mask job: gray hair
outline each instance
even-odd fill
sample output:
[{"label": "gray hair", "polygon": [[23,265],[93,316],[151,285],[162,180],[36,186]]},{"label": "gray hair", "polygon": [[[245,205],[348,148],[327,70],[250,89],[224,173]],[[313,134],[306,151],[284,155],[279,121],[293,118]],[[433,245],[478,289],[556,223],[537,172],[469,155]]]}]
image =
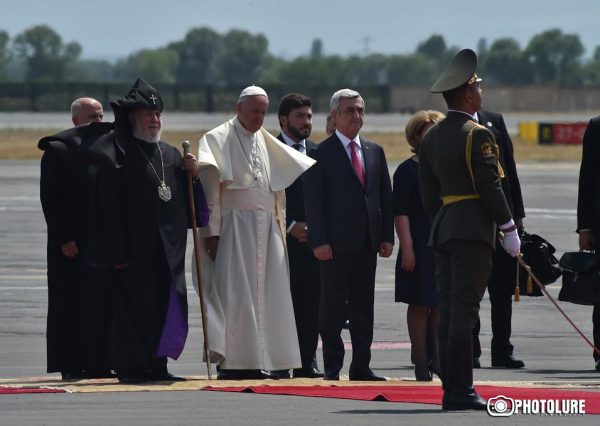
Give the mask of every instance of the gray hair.
[{"label": "gray hair", "polygon": [[[330,112],[338,109],[339,105],[341,99],[348,98],[362,98],[359,92],[351,89],[346,88],[337,91],[333,95],[330,101]],[[364,105],[364,99],[363,102]]]},{"label": "gray hair", "polygon": [[78,98],[72,102],[70,109],[72,117],[73,116],[74,116],[78,113],[80,108],[81,108],[81,99],[83,98]]},{"label": "gray hair", "polygon": [[89,97],[80,97],[82,98],[78,98],[73,101],[70,107],[71,115],[74,116],[80,113],[81,109],[83,108],[83,104],[98,104],[102,109],[102,107],[101,103],[97,100],[93,98]]}]

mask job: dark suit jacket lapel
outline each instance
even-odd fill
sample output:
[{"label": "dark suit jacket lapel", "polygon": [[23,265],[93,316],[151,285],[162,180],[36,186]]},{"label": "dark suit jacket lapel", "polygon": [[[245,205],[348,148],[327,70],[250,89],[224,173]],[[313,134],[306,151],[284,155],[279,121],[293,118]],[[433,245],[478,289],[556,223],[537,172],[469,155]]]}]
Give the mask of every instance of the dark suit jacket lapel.
[{"label": "dark suit jacket lapel", "polygon": [[[491,131],[494,136],[495,140],[496,139],[500,136],[499,131],[499,129],[496,129],[493,122],[490,118],[486,113],[482,111],[478,111],[478,116],[479,124],[485,127],[489,130]],[[498,143],[497,139],[496,142]]]}]

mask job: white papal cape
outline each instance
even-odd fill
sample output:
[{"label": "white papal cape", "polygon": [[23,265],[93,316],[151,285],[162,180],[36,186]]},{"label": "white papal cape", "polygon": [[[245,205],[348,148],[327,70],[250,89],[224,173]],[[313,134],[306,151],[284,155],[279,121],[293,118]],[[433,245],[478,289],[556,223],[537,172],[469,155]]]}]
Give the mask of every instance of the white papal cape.
[{"label": "white papal cape", "polygon": [[[233,119],[205,134],[199,141],[199,155],[200,177],[207,199],[210,217],[208,225],[200,230],[202,276],[206,299],[210,359],[225,369],[250,369],[281,370],[301,367],[301,363],[291,295],[285,239],[285,188],[289,186],[306,170],[314,164],[314,160],[280,142],[262,128],[254,135],[246,131],[237,119]],[[208,256],[203,245],[204,237],[220,235],[217,255],[214,263]],[[251,138],[256,138],[255,155],[260,160],[252,165]],[[196,269],[192,266],[194,285],[197,289]]]}]

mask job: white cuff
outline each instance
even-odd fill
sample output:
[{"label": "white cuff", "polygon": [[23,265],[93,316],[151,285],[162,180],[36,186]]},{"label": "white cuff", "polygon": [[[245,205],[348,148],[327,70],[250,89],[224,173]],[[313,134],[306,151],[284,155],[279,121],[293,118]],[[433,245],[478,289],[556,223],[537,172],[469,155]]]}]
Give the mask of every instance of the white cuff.
[{"label": "white cuff", "polygon": [[286,231],[288,233],[290,233],[292,228],[293,228],[293,227],[297,222],[294,220],[292,220]]},{"label": "white cuff", "polygon": [[503,230],[511,228],[515,226],[515,223],[513,219],[511,218],[508,222],[500,226],[500,230]]}]

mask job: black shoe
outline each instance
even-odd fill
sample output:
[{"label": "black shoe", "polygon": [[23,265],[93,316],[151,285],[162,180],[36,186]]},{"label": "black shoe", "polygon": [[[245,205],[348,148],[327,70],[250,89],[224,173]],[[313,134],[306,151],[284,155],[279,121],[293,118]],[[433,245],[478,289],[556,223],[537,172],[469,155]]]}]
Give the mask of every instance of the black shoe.
[{"label": "black shoe", "polygon": [[523,361],[516,359],[511,355],[507,355],[506,357],[502,358],[492,358],[492,367],[502,367],[510,369],[516,369],[523,368],[525,365]]},{"label": "black shoe", "polygon": [[148,371],[147,374],[149,381],[161,381],[170,382],[185,381],[186,379],[182,377],[176,376],[170,373],[167,368],[166,361],[165,363],[157,366]]},{"label": "black shoe", "polygon": [[473,360],[473,368],[476,369],[480,369],[481,367],[481,365],[479,357],[474,357]]},{"label": "black shoe", "polygon": [[600,371],[600,359],[596,361],[595,365],[595,369],[596,371]]},{"label": "black shoe", "polygon": [[293,377],[296,378],[320,378],[324,377],[324,374],[320,372],[317,368],[311,367],[310,368],[306,368],[294,369],[293,372]]},{"label": "black shoe", "polygon": [[95,379],[114,378],[118,376],[110,370],[86,370],[84,374],[87,379]]},{"label": "black shoe", "polygon": [[288,370],[271,370],[265,373],[267,373],[271,376],[267,378],[278,379],[289,379],[291,378],[290,371]]},{"label": "black shoe", "polygon": [[373,373],[371,369],[360,371],[350,371],[349,376],[349,380],[354,381],[388,381],[385,377],[378,376]]},{"label": "black shoe", "polygon": [[151,381],[148,375],[147,374],[125,373],[123,374],[119,374],[117,375],[119,383],[130,384],[136,384],[145,383]]},{"label": "black shoe", "polygon": [[217,379],[222,380],[258,380],[264,378],[264,376],[261,370],[243,369],[218,369]]},{"label": "black shoe", "polygon": [[68,371],[62,371],[61,373],[61,377],[62,381],[72,381],[81,380],[86,378],[85,374],[80,370],[72,370]]},{"label": "black shoe", "polygon": [[328,371],[326,370],[323,376],[323,380],[332,381],[339,381],[339,372]]},{"label": "black shoe", "polygon": [[421,369],[417,369],[417,367],[414,368],[415,377],[416,381],[422,381],[420,382],[427,381],[432,381],[432,375],[429,369],[425,370]]},{"label": "black shoe", "polygon": [[476,410],[487,410],[487,401],[480,397],[472,386],[470,389],[466,389],[465,392],[451,392],[445,391],[444,394],[442,404],[442,410],[447,411]]},{"label": "black shoe", "polygon": [[[268,379],[273,380],[279,380],[279,376],[274,374],[273,375],[271,371],[263,370],[258,370],[257,369],[258,373],[257,379],[262,380]],[[288,379],[289,377],[289,371],[288,373]]]},{"label": "black shoe", "polygon": [[437,375],[441,380],[441,374],[440,370],[439,361],[433,360],[431,360],[428,367],[430,372],[433,376],[433,374]]},{"label": "black shoe", "polygon": [[177,382],[186,381],[185,377],[175,376],[167,371],[165,372],[161,372],[157,373],[155,372],[150,374],[148,378],[148,381],[172,382]]},{"label": "black shoe", "polygon": [[240,376],[242,375],[238,372],[241,370],[219,369],[218,367],[217,372],[217,379],[220,380],[243,380],[247,378]]},{"label": "black shoe", "polygon": [[269,372],[261,370],[249,369],[218,369],[217,380],[262,380],[267,379],[278,380],[278,377],[274,375]]}]

